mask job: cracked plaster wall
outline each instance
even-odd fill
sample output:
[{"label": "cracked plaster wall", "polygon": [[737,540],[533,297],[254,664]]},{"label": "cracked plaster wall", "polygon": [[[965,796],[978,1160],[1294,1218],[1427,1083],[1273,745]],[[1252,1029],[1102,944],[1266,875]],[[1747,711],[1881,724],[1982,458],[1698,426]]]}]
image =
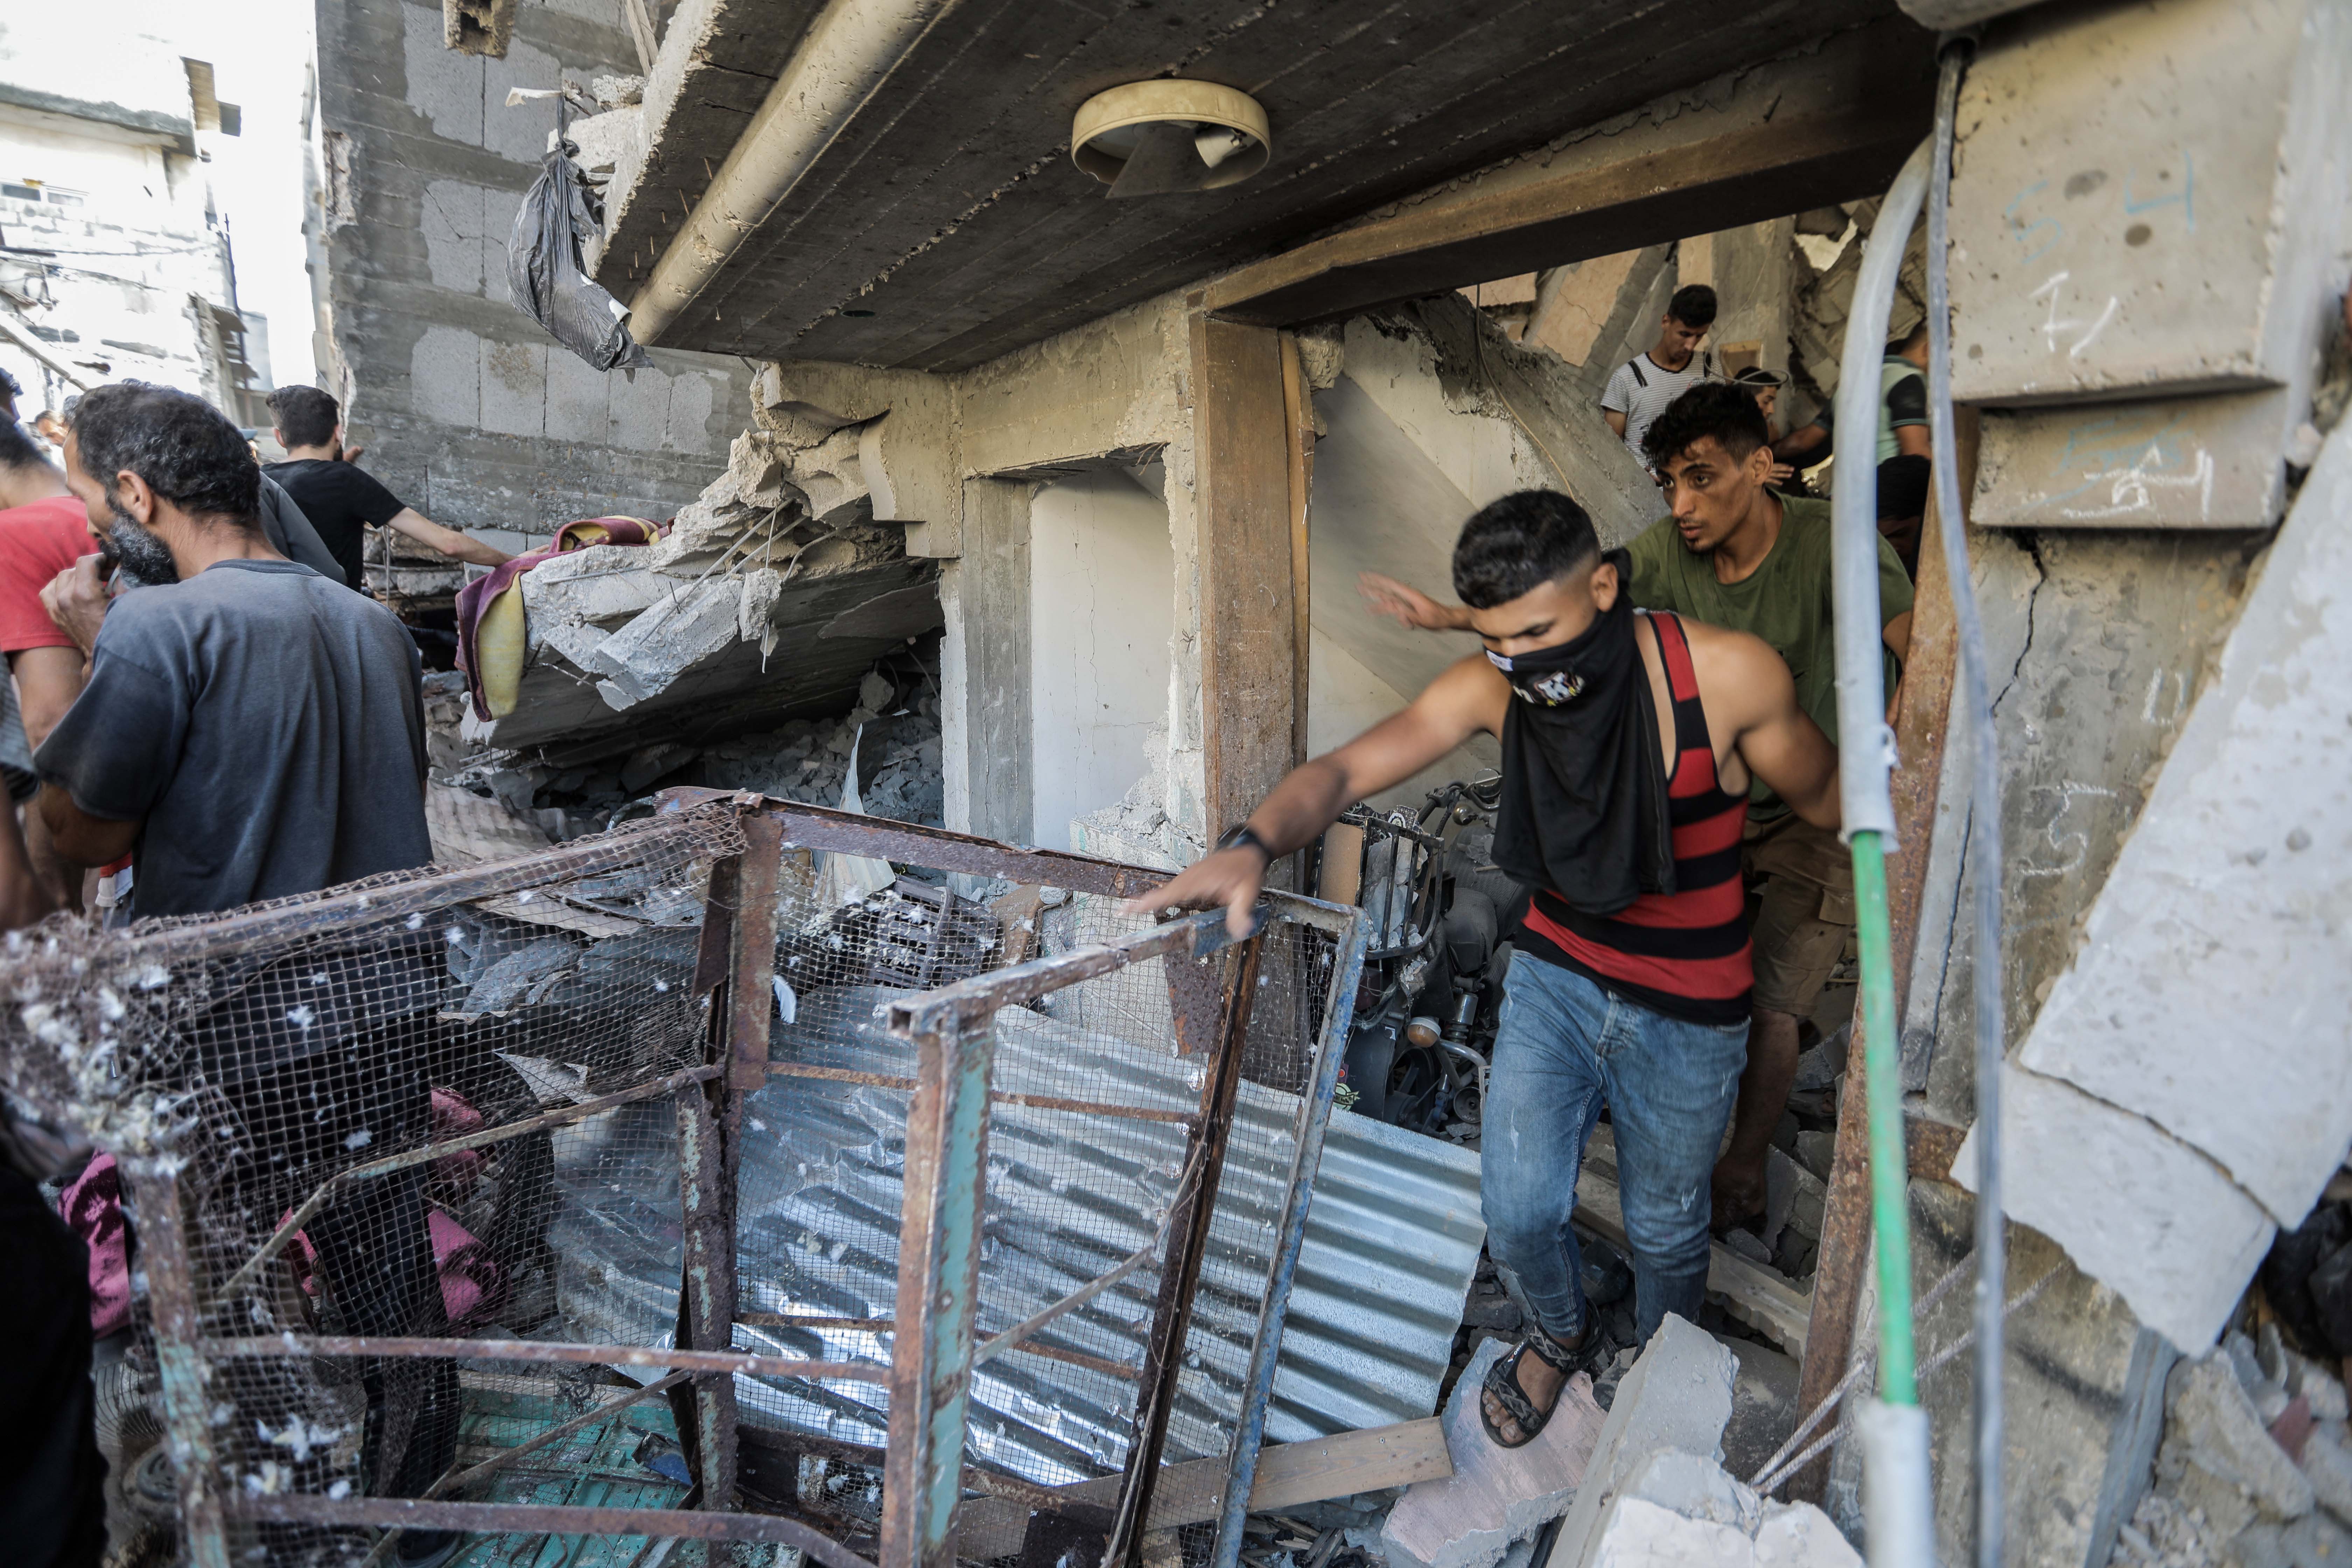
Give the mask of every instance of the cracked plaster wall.
[{"label": "cracked plaster wall", "polygon": [[750,423],[748,369],[737,359],[654,350],[654,366],[632,374],[594,372],[510,304],[506,241],[525,191],[537,175],[555,112],[548,100],[505,108],[509,87],[551,88],[561,68],[578,77],[636,68],[617,0],[559,0],[521,9],[506,58],[488,58],[445,49],[440,7],[395,0],[322,0],[318,8],[322,124],[347,152],[349,207],[323,218],[330,276],[323,382],[346,402],[348,441],[369,447],[368,468],[426,515],[517,550],[573,519],[616,513],[664,519],[695,498],[725,466],[729,441]]}]

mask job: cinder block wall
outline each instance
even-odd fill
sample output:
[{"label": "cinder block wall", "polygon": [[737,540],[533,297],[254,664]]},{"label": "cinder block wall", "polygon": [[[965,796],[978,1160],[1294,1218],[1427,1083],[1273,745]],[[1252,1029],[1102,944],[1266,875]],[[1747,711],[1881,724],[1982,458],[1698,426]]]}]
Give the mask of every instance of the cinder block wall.
[{"label": "cinder block wall", "polygon": [[365,465],[407,500],[439,521],[482,531],[509,549],[547,536],[566,521],[616,512],[666,519],[724,469],[730,439],[751,425],[748,368],[730,357],[655,351],[653,366],[630,374],[593,371],[509,302],[506,241],[555,121],[551,100],[506,108],[510,87],[553,88],[561,67],[579,76],[638,70],[617,0],[551,0],[520,7],[508,57],[492,60],[445,49],[440,6],[404,0],[318,0],[319,74],[328,185],[318,213],[329,271],[322,295],[322,383],[346,401],[350,440],[370,447]]}]

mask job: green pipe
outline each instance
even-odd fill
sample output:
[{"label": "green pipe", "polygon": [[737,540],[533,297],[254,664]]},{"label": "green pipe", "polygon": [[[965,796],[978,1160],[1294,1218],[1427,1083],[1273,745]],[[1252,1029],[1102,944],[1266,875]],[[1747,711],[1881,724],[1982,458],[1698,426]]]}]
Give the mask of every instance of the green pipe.
[{"label": "green pipe", "polygon": [[1879,1394],[1885,1404],[1907,1406],[1917,1405],[1913,1335],[1912,1272],[1907,1204],[1907,1178],[1885,861],[1881,834],[1857,830],[1851,839],[1858,921],[1860,971],[1860,1021],[1864,1039],[1870,1173],[1878,1284]]}]

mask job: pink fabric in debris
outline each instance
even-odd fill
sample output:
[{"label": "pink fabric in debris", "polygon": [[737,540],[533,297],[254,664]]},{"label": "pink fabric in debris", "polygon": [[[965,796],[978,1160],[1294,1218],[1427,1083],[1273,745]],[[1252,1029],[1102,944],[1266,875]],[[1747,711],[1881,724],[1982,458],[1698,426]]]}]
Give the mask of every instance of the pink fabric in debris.
[{"label": "pink fabric in debris", "polygon": [[101,1339],[128,1328],[130,1309],[127,1233],[122,1215],[120,1174],[113,1155],[102,1153],[92,1159],[74,1183],[65,1189],[60,1201],[60,1215],[88,1248],[92,1336]]},{"label": "pink fabric in debris", "polygon": [[[436,1143],[479,1132],[485,1123],[481,1113],[452,1090],[432,1088],[432,1139]],[[460,1201],[471,1192],[485,1162],[482,1153],[476,1150],[459,1150],[435,1161],[431,1171],[436,1183],[445,1184],[454,1191],[454,1201]]]},{"label": "pink fabric in debris", "polygon": [[428,1227],[446,1315],[452,1331],[464,1331],[489,1321],[506,1302],[504,1274],[488,1248],[444,1212],[436,1208],[427,1212]]}]

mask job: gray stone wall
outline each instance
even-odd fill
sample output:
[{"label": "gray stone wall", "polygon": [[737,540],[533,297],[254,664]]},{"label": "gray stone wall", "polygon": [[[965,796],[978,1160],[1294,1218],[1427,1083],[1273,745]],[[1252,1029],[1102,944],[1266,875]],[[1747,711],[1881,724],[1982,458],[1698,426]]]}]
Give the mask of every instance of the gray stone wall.
[{"label": "gray stone wall", "polygon": [[521,7],[506,58],[484,58],[445,49],[440,6],[404,0],[320,0],[318,8],[321,113],[329,184],[320,210],[328,266],[324,384],[347,400],[348,440],[369,447],[366,467],[435,521],[483,531],[509,549],[543,539],[568,520],[615,513],[667,519],[725,468],[729,440],[750,425],[749,370],[740,360],[655,350],[649,369],[605,374],[590,369],[509,302],[506,240],[555,121],[551,100],[505,107],[509,88],[553,88],[561,68],[575,77],[638,69],[617,0],[560,0]]}]

